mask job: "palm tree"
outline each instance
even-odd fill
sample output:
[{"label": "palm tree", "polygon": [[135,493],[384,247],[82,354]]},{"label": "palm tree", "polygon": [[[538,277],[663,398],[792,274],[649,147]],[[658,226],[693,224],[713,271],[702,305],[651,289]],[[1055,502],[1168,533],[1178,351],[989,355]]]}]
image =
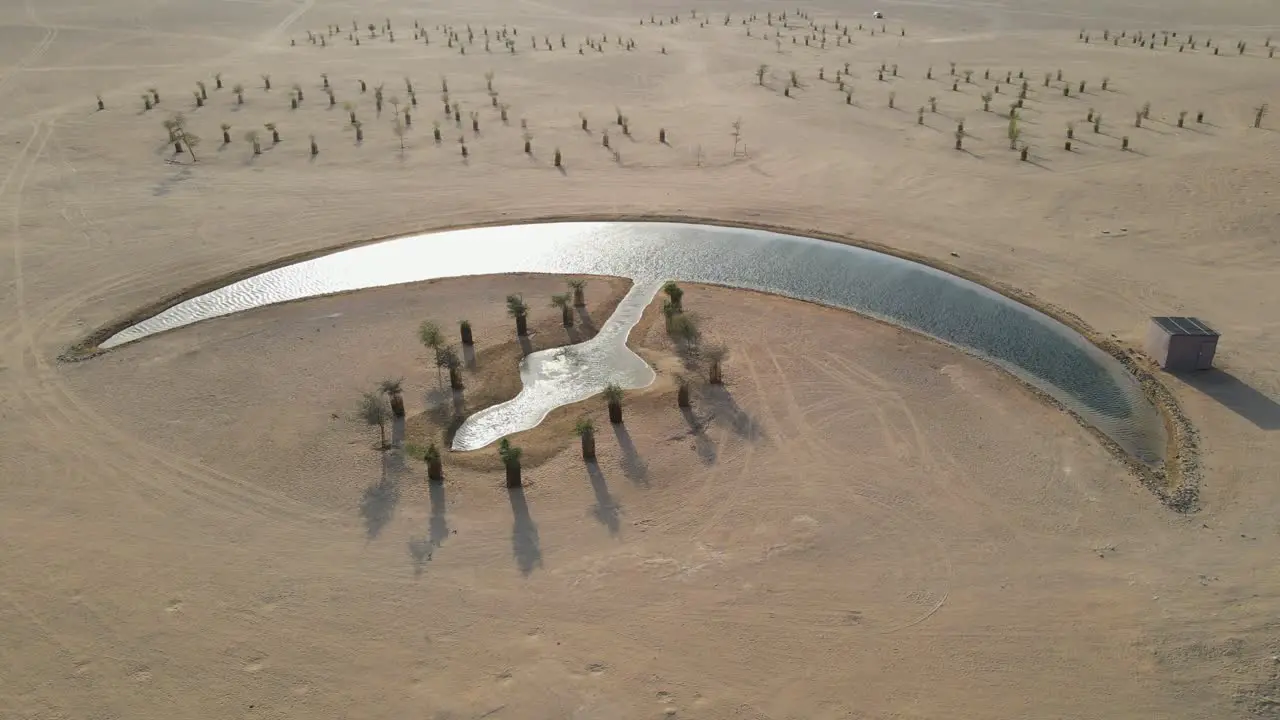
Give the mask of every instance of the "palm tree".
[{"label": "palm tree", "polygon": [[402,387],[403,379],[386,379],[381,382],[378,389],[389,398],[392,413],[396,418],[401,418],[405,417],[405,411],[402,392]]},{"label": "palm tree", "polygon": [[386,425],[389,414],[388,409],[381,395],[367,391],[362,397],[359,407],[358,414],[360,419],[367,424],[372,426],[376,425],[380,432],[380,440],[379,449],[386,449]]},{"label": "palm tree", "polygon": [[517,335],[523,337],[528,335],[527,320],[528,305],[523,300],[521,295],[515,294],[507,295],[506,302],[508,314],[515,319]]},{"label": "palm tree", "polygon": [[662,290],[669,298],[671,306],[675,313],[682,312],[682,304],[683,290],[673,281],[668,281],[663,285]]},{"label": "palm tree", "polygon": [[706,348],[703,352],[703,356],[708,362],[708,381],[712,384],[722,384],[722,363],[729,353],[726,347],[717,345],[712,347]]},{"label": "palm tree", "polygon": [[621,387],[614,383],[609,383],[603,391],[607,404],[610,422],[614,424],[621,424],[623,421],[622,409],[623,391]]},{"label": "palm tree", "polygon": [[[691,348],[697,344],[701,336],[696,320],[681,312],[670,317],[667,322],[667,329],[669,336],[684,348]],[[664,312],[669,302],[664,304]]]},{"label": "palm tree", "polygon": [[676,381],[678,390],[677,399],[678,408],[687,408],[691,406],[690,396],[690,392],[692,385],[691,379],[684,375],[676,375]]},{"label": "palm tree", "polygon": [[248,131],[245,135],[245,139],[252,144],[254,155],[261,155],[261,147],[259,137],[257,131]]},{"label": "palm tree", "polygon": [[244,85],[237,83],[232,88],[233,92],[237,97],[237,104],[243,104],[244,90]]},{"label": "palm tree", "polygon": [[567,285],[571,290],[573,294],[573,305],[576,307],[585,307],[585,288],[588,282],[584,279],[574,278],[567,281]]},{"label": "palm tree", "polygon": [[220,125],[223,135],[223,143],[228,145],[231,141],[229,130],[231,129],[231,125],[227,123],[223,123]]},{"label": "palm tree", "polygon": [[427,472],[429,480],[436,481],[443,481],[443,475],[441,453],[434,442],[428,445],[424,453],[424,459],[427,465]]},{"label": "palm tree", "polygon": [[267,131],[271,133],[273,142],[273,144],[277,144],[280,142],[280,138],[278,130],[275,123],[265,123],[264,126]]},{"label": "palm tree", "polygon": [[174,143],[175,154],[181,153],[182,149],[180,139],[180,132],[183,126],[184,120],[180,114],[162,122],[162,126],[167,130],[168,134],[169,140]]},{"label": "palm tree", "polygon": [[189,133],[183,126],[178,129],[179,139],[185,143],[188,154],[191,156],[193,162],[199,161],[194,151],[196,147],[200,144],[201,140],[199,136]]},{"label": "palm tree", "polygon": [[450,381],[450,386],[452,390],[460,390],[464,387],[461,374],[462,363],[454,347],[450,345],[436,349],[436,361],[437,367],[447,369]]},{"label": "palm tree", "polygon": [[263,81],[264,85],[264,90],[270,91],[271,87],[270,78],[270,74],[262,74],[261,77]]},{"label": "palm tree", "polygon": [[567,328],[572,327],[574,323],[572,308],[570,304],[570,296],[568,293],[554,294],[551,299],[551,306],[561,309],[563,327]]},{"label": "palm tree", "polygon": [[589,417],[581,417],[576,424],[574,430],[581,440],[581,448],[582,456],[585,461],[595,461],[596,455],[594,433],[594,423]]},{"label": "palm tree", "polygon": [[469,346],[474,344],[472,329],[470,322],[467,320],[461,320],[459,324],[461,340],[462,344]]},{"label": "palm tree", "polygon": [[[439,327],[434,323],[429,321],[425,321],[420,324],[418,335],[420,342],[426,347],[438,352],[442,345],[444,345],[444,339]],[[438,381],[440,381],[440,374],[438,371]],[[437,368],[441,367],[438,363]]]},{"label": "palm tree", "polygon": [[511,445],[508,439],[504,438],[499,443],[498,452],[506,471],[506,484],[508,488],[522,487],[521,462],[522,449]]}]

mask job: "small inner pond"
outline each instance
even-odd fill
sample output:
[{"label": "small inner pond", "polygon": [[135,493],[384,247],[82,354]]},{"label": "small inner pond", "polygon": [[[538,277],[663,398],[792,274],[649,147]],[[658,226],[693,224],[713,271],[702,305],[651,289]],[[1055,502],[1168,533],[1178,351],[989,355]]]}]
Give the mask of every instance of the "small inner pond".
[{"label": "small inner pond", "polygon": [[513,432],[536,427],[551,410],[586,399],[604,390],[611,382],[625,389],[642,388],[652,383],[656,376],[648,364],[627,346],[628,335],[661,286],[656,282],[636,282],[619,304],[609,319],[590,340],[569,346],[531,353],[522,360],[520,367],[523,389],[515,399],[480,411],[469,416],[455,434],[452,445],[454,450],[472,450],[482,448]]},{"label": "small inner pond", "polygon": [[266,272],[185,301],[120,332],[101,344],[105,349],[191,323],[280,302],[345,291],[456,276],[520,272],[611,275],[632,278],[636,285],[596,339],[570,348],[531,355],[521,367],[527,389],[515,400],[474,415],[456,436],[456,449],[480,447],[507,433],[535,425],[554,407],[588,397],[610,380],[631,388],[652,381],[635,363],[641,360],[623,346],[634,318],[663,280],[703,282],[753,289],[849,309],[928,335],[991,361],[1058,400],[1143,462],[1162,462],[1166,435],[1158,412],[1145,397],[1136,379],[1118,362],[1065,325],[979,285],[911,261],[839,243],[754,230],[674,223],[596,223],[580,222],[465,229],[406,237],[349,249]]}]

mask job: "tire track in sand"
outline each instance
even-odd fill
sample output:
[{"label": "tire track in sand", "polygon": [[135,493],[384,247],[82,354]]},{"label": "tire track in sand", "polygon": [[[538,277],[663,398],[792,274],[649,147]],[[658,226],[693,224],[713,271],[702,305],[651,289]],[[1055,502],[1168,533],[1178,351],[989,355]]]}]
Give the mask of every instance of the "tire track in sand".
[{"label": "tire track in sand", "polygon": [[[114,468],[120,476],[129,478],[153,501],[163,495],[199,500],[235,516],[282,520],[282,515],[296,521],[302,519],[323,520],[332,518],[284,497],[273,494],[195,462],[172,456],[124,434],[70,391],[61,376],[41,356],[38,337],[59,324],[89,296],[129,285],[143,274],[137,270],[112,277],[92,288],[79,288],[52,300],[52,312],[46,312],[37,326],[27,314],[23,273],[22,194],[29,178],[40,161],[56,128],[50,123],[38,122],[16,165],[0,187],[0,200],[11,194],[12,250],[17,323],[0,329],[5,348],[12,348],[8,366],[16,372],[16,394],[26,402],[24,410],[36,423],[48,425],[52,436],[64,439],[67,451],[89,467]],[[156,466],[175,474],[174,481],[166,482],[153,476]],[[105,439],[110,441],[99,451],[93,447]]]}]

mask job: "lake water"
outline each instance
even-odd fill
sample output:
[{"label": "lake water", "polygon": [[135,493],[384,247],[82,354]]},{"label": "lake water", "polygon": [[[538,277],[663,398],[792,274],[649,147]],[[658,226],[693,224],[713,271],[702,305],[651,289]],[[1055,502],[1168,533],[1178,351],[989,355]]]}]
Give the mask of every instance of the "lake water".
[{"label": "lake water", "polygon": [[[104,349],[187,324],[279,302],[339,292],[446,277],[517,272],[614,275],[631,278],[642,289],[667,280],[713,283],[758,290],[853,310],[922,333],[986,359],[1035,386],[1080,415],[1133,456],[1151,465],[1162,461],[1166,438],[1160,415],[1124,366],[1060,322],[984,287],[918,263],[848,245],[763,231],[688,224],[635,222],[605,223],[573,222],[465,229],[406,237],[353,248],[262,273],[173,306],[107,339]],[[581,395],[605,377],[639,378],[629,352],[617,352],[631,324],[610,321],[610,333],[567,351],[528,358],[521,375],[535,386],[547,377],[547,392],[532,392],[515,408],[478,414],[466,437],[468,446],[494,434],[506,422],[546,416],[545,404],[576,395],[563,390],[577,382]]]},{"label": "lake water", "polygon": [[581,401],[601,392],[611,383],[625,389],[643,388],[652,383],[656,376],[648,364],[627,346],[627,336],[661,286],[657,282],[636,282],[609,319],[590,340],[569,346],[531,353],[521,361],[520,370],[523,388],[516,398],[469,415],[454,435],[452,446],[454,450],[474,450],[487,446],[514,432],[535,427],[555,408]]}]

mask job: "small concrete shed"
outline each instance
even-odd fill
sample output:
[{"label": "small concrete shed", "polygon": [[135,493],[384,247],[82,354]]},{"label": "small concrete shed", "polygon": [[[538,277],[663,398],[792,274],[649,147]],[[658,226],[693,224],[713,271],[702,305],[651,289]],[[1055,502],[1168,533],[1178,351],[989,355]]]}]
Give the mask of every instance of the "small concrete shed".
[{"label": "small concrete shed", "polygon": [[1219,334],[1197,318],[1187,317],[1152,317],[1146,340],[1146,351],[1161,368],[1175,372],[1211,369]]}]

